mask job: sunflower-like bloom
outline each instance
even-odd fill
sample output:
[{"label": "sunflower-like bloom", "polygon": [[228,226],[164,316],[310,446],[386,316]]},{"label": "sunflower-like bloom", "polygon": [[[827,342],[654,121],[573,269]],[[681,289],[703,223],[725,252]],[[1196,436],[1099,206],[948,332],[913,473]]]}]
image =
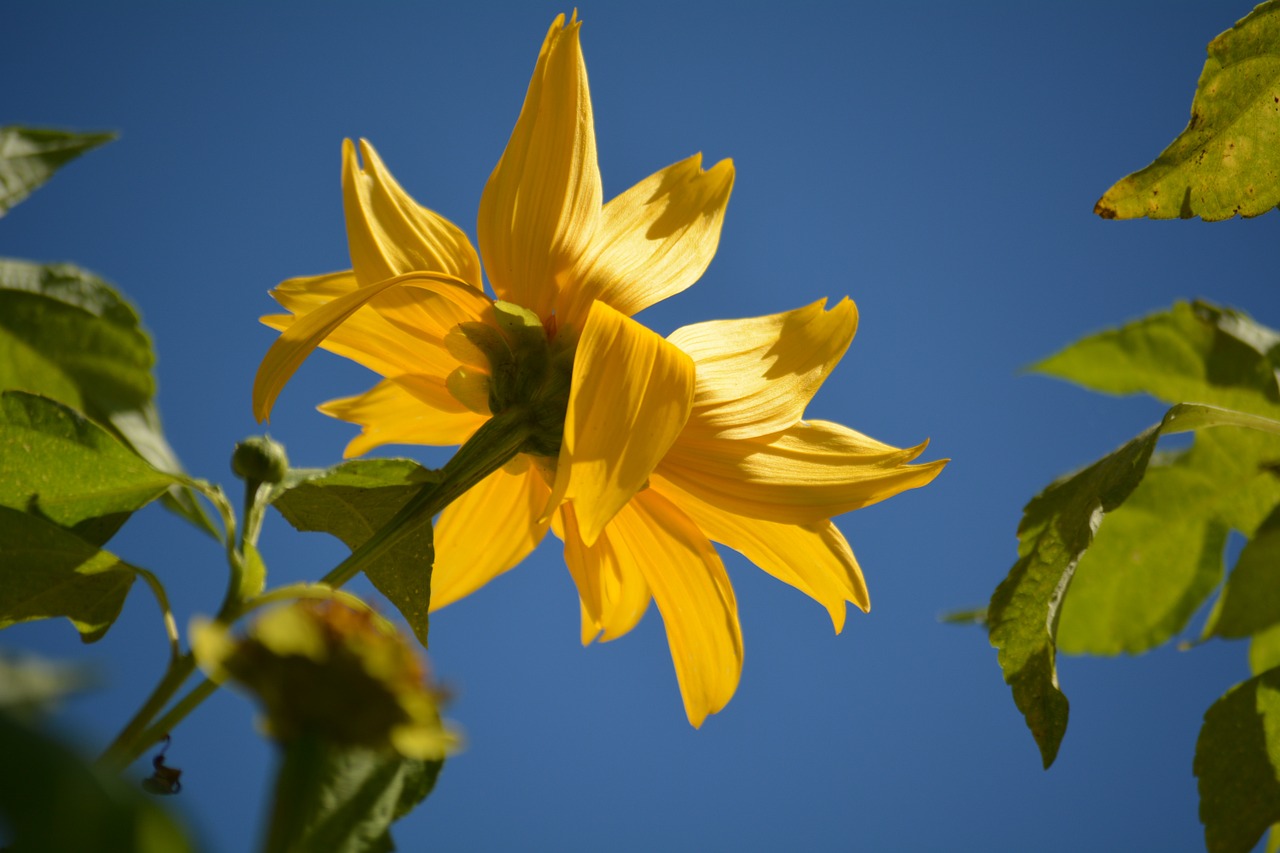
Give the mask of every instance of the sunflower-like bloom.
[{"label": "sunflower-like bloom", "polygon": [[362,426],[348,457],[387,443],[461,444],[497,411],[522,368],[512,323],[541,335],[564,373],[564,394],[549,392],[534,402],[547,408],[554,435],[539,439],[444,510],[438,522],[430,607],[437,609],[466,596],[519,563],[551,529],[563,540],[566,563],[580,594],[583,644],[629,632],[654,600],[663,618],[688,719],[695,726],[728,703],[739,681],[743,651],[734,593],[713,542],[727,546],[825,606],[840,632],[848,601],[866,611],[869,602],[861,570],[832,517],[932,481],[945,462],[909,465],[925,448],[895,449],[835,423],[803,420],[804,408],[850,344],[858,318],[848,298],[828,310],[824,300],[783,314],[686,326],[664,339],[630,317],[688,287],[700,277],[714,255],[735,172],[727,159],[704,171],[700,155],[670,165],[603,205],[587,79],[579,41],[580,22],[559,17],[546,35],[516,127],[480,198],[479,251],[498,302],[484,295],[478,256],[461,229],[418,204],[398,185],[368,142],[344,144],[343,191],[352,270],[283,282],[272,294],[291,314],[263,318],[283,334],[265,358],[255,386],[255,414],[264,419],[287,377],[318,344],[386,377],[363,395],[329,402],[320,411]]}]

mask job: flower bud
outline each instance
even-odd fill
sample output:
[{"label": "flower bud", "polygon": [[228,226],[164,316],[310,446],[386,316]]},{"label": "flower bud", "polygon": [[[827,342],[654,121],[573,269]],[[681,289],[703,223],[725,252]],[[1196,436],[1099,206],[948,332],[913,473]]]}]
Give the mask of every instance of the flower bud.
[{"label": "flower bud", "polygon": [[275,484],[284,479],[289,467],[286,453],[283,445],[267,436],[254,436],[237,443],[232,457],[231,466],[234,474],[242,480]]}]

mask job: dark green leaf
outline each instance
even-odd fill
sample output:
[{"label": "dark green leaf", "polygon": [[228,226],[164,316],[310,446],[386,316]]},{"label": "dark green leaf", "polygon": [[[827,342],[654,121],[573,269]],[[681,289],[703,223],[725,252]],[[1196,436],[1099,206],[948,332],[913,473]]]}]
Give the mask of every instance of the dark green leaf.
[{"label": "dark green leaf", "polygon": [[161,495],[174,480],[170,475],[159,472],[121,444],[105,430],[60,403],[20,391],[0,391],[0,458],[4,459],[4,475],[0,480],[0,505],[46,518],[64,527],[73,528],[85,538],[101,545],[130,514]]},{"label": "dark green leaf", "polygon": [[1280,669],[1271,669],[1232,688],[1208,709],[1197,743],[1194,770],[1199,781],[1200,818],[1205,827],[1206,846],[1211,853],[1246,853],[1254,847],[1267,829],[1280,819]]},{"label": "dark green leaf", "polygon": [[[50,397],[78,410],[113,432],[138,454],[162,471],[181,473],[183,468],[165,438],[152,399],[155,392],[152,345],[133,308],[99,277],[70,264],[41,265],[23,261],[0,259],[0,388],[24,390]],[[165,504],[209,532],[215,529],[190,491],[174,484]]]},{"label": "dark green leaf", "polygon": [[390,824],[407,813],[430,793],[443,762],[406,759],[393,751],[338,746],[315,737],[299,737],[285,745],[282,765],[277,779],[272,818],[266,846],[267,853],[307,853],[321,850],[334,853],[381,853],[395,849],[389,833]]},{"label": "dark green leaf", "polygon": [[116,138],[116,134],[108,132],[88,133],[77,133],[58,130],[9,126],[0,128],[0,216],[28,196],[32,191],[50,178],[59,168],[89,150]]},{"label": "dark green leaf", "polygon": [[1236,311],[1199,302],[1175,304],[1170,311],[1152,315],[1124,326],[1084,338],[1056,354],[1032,366],[1030,370],[1062,378],[1105,393],[1120,394],[1147,393],[1169,404],[1194,401],[1280,418],[1280,390],[1271,353],[1280,352],[1280,335]]},{"label": "dark green leaf", "polygon": [[1280,203],[1280,52],[1280,3],[1272,0],[1256,7],[1253,12],[1211,42],[1193,99],[1189,125],[1148,167],[1117,182],[1098,202],[1094,212],[1107,219],[1146,217],[1157,219],[1200,217],[1208,221],[1261,214]]},{"label": "dark green leaf", "polygon": [[[324,531],[336,536],[354,550],[365,542],[426,484],[434,481],[433,473],[409,460],[357,460],[341,464],[325,473],[292,472],[273,504],[295,528],[304,531]],[[427,645],[430,584],[434,553],[431,523],[424,521],[418,529],[411,532],[385,556],[367,566],[364,571],[373,584],[402,614],[423,646]]]},{"label": "dark green leaf", "polygon": [[1257,530],[1244,547],[1216,605],[1205,631],[1205,636],[1244,637],[1255,634],[1280,623],[1280,505]]},{"label": "dark green leaf", "polygon": [[88,643],[100,639],[118,616],[135,577],[135,569],[110,553],[96,548],[69,531],[38,517],[0,506],[0,629],[21,622],[62,616],[68,618]]}]

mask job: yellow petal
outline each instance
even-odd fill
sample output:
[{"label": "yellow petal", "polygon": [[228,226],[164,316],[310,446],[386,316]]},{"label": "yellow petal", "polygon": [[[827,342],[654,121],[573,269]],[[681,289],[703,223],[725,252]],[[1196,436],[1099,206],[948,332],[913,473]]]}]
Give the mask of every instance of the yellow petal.
[{"label": "yellow petal", "polygon": [[869,610],[869,598],[861,569],[841,532],[829,520],[808,526],[779,523],[736,515],[722,510],[696,498],[656,474],[651,478],[652,488],[680,507],[711,540],[736,550],[761,569],[808,595],[827,609],[837,634],[843,629],[846,613],[845,602],[852,602],[865,612]]},{"label": "yellow petal", "polygon": [[611,518],[643,486],[651,471],[672,445],[688,418],[693,395],[694,367],[688,356],[653,332],[601,302],[594,303],[576,352],[563,438],[549,512],[563,499],[572,499],[584,544],[592,545]]},{"label": "yellow petal", "polygon": [[702,170],[700,154],[674,164],[650,176],[605,205],[594,241],[566,279],[558,314],[562,326],[581,327],[593,299],[600,299],[628,316],[686,289],[703,274],[715,254],[734,177],[733,163],[724,159],[708,170]]},{"label": "yellow petal", "polygon": [[361,455],[376,447],[389,444],[460,445],[488,418],[469,411],[453,397],[436,377],[422,376],[402,376],[380,382],[369,391],[361,395],[330,401],[318,407],[322,413],[360,425],[363,431],[348,444],[344,452],[345,459]]},{"label": "yellow petal", "polygon": [[603,632],[602,641],[616,639],[631,630],[643,615],[651,598],[648,584],[632,552],[614,548],[608,528],[591,547],[582,542],[573,506],[565,503],[558,513],[559,523],[553,527],[564,542],[566,563],[578,589],[583,611],[583,626],[582,641],[585,646]]},{"label": "yellow petal", "polygon": [[498,575],[511,569],[533,550],[546,533],[548,523],[538,521],[549,491],[542,478],[522,456],[521,465],[508,465],[487,477],[447,507],[441,515],[435,531],[436,560],[432,576],[431,610],[439,609],[475,591]]},{"label": "yellow petal", "polygon": [[481,285],[479,260],[464,232],[445,218],[417,204],[399,185],[367,141],[360,140],[360,153],[365,162],[362,169],[351,140],[343,140],[343,193],[349,248],[355,273],[361,284],[365,286],[412,271],[433,271],[445,273],[480,289]]},{"label": "yellow petal", "polygon": [[559,278],[571,267],[592,239],[600,213],[602,197],[587,76],[579,42],[580,22],[575,19],[565,26],[563,14],[553,22],[542,47],[519,117],[503,154],[488,181],[481,199],[478,226],[479,244],[489,279],[499,299],[523,305],[545,321],[554,310]]},{"label": "yellow petal", "polygon": [[[397,288],[414,288],[423,290],[438,297],[435,304],[469,312],[476,320],[492,309],[489,300],[481,293],[463,282],[445,274],[420,272],[407,274],[347,293],[328,302],[294,321],[274,343],[265,356],[256,376],[253,391],[253,406],[255,417],[260,421],[267,418],[276,398],[287,381],[310,353],[358,310],[381,295]],[[439,341],[448,332],[448,328],[437,330]]]},{"label": "yellow petal", "polygon": [[617,515],[607,532],[620,559],[632,559],[644,574],[663,619],[689,723],[699,728],[706,716],[723,708],[737,688],[743,660],[743,648],[734,593],[717,552],[702,532],[676,506],[650,488],[641,492]]},{"label": "yellow petal", "polygon": [[735,440],[700,438],[693,429],[681,435],[656,473],[685,491],[722,510],[763,520],[793,524],[811,524],[882,500],[905,490],[925,485],[939,473],[947,460],[908,466],[928,444],[902,450],[885,445],[836,423],[808,420],[774,436]]},{"label": "yellow petal", "polygon": [[680,328],[667,339],[692,357],[696,365],[697,381],[690,427],[704,428],[720,438],[748,438],[779,432],[796,424],[802,418],[805,408],[849,346],[857,326],[857,310],[852,300],[844,299],[830,311],[824,311],[825,299],[793,311],[757,318],[705,322]]},{"label": "yellow petal", "polygon": [[[352,360],[384,376],[412,373],[429,373],[443,376],[456,367],[457,361],[441,343],[422,330],[402,327],[388,321],[369,305],[360,308],[322,342],[320,347]],[[357,290],[359,286],[353,273],[346,271],[319,276],[295,278],[284,281],[271,292],[272,297],[295,315],[305,315],[338,297]],[[296,318],[289,315],[270,315],[260,319],[268,327],[282,331],[292,325]]]}]

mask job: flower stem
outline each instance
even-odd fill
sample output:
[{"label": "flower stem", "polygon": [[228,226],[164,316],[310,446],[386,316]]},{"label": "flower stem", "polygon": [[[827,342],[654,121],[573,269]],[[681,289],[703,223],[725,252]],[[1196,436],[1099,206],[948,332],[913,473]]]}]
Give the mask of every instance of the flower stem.
[{"label": "flower stem", "polygon": [[143,739],[142,735],[154,716],[158,713],[192,673],[195,667],[194,656],[189,652],[171,661],[164,676],[148,698],[99,758],[97,763],[111,772],[121,772],[155,741]]}]

